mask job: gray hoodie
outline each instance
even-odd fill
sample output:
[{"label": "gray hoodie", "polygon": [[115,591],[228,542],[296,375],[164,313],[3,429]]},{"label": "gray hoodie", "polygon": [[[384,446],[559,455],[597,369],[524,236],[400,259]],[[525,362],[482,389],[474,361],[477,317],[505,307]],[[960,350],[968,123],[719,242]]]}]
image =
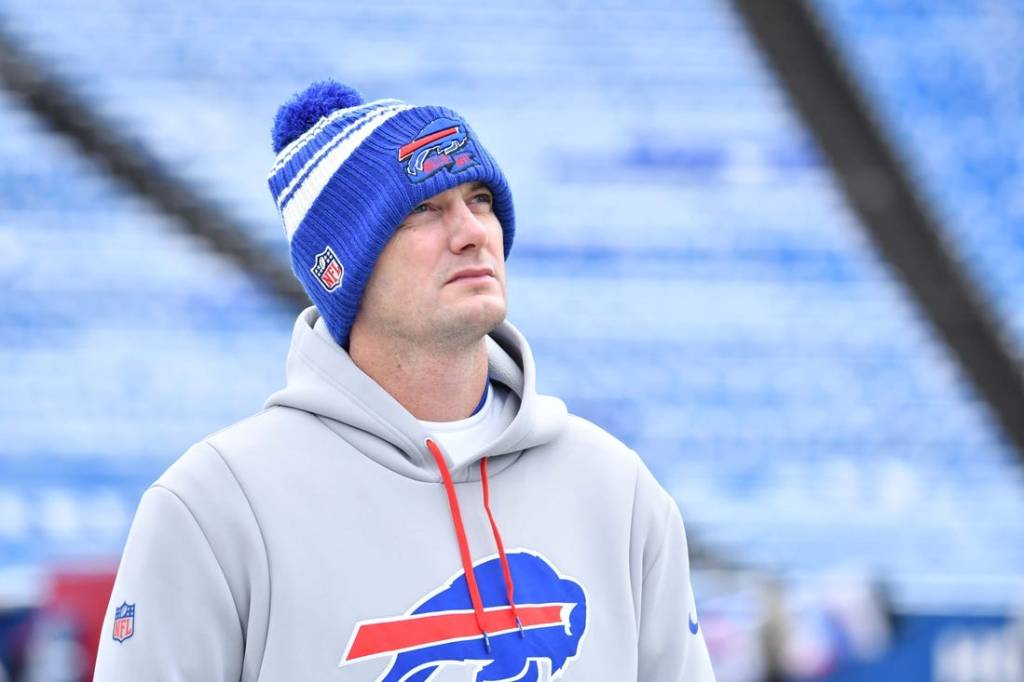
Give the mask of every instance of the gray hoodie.
[{"label": "gray hoodie", "polygon": [[263,411],[206,438],[177,460],[142,497],[126,544],[101,637],[95,680],[376,680],[380,682],[465,680],[710,681],[714,680],[691,589],[686,542],[678,508],[634,452],[595,425],[569,414],[561,400],[536,393],[533,359],[524,337],[506,322],[487,338],[490,378],[511,388],[511,425],[493,442],[481,444],[475,460],[454,470],[418,421],[353,363],[344,350],[315,332],[316,309],[308,308],[297,319],[287,365],[288,386],[270,397]]}]

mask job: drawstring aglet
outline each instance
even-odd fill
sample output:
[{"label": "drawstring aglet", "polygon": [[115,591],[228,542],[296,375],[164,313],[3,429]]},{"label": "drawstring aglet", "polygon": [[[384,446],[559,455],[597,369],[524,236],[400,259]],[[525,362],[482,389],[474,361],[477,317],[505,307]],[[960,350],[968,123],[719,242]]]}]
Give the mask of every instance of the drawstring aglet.
[{"label": "drawstring aglet", "polygon": [[485,630],[482,633],[486,651],[489,655],[491,652],[491,646],[488,634]]},{"label": "drawstring aglet", "polygon": [[520,619],[518,615],[515,616],[515,621],[517,625],[520,637],[525,639],[525,633]]}]

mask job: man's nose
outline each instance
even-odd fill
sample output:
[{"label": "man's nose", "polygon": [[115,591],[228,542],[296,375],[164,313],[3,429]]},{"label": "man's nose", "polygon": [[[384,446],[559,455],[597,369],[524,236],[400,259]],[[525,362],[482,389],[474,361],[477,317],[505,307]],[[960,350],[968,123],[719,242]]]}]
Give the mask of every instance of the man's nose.
[{"label": "man's nose", "polygon": [[464,199],[460,198],[453,202],[450,210],[451,216],[450,222],[452,231],[451,242],[452,251],[458,253],[470,247],[482,247],[486,242],[488,238],[487,230],[470,208]]}]

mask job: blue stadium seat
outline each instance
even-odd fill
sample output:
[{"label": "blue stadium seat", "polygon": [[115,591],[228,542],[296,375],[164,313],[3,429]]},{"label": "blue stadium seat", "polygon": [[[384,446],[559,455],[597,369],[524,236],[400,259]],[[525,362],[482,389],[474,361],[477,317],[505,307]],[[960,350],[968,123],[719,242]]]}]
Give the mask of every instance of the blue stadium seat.
[{"label": "blue stadium seat", "polygon": [[817,0],[814,4],[835,39],[840,53],[867,94],[880,124],[913,172],[923,193],[937,210],[955,254],[990,301],[1007,328],[1011,343],[1024,367],[1024,211],[1020,201],[1024,162],[1020,151],[1024,142],[1024,103],[1019,95],[1024,62],[1019,45],[1024,41],[1024,6],[1013,1],[916,3],[907,8],[904,3]]},{"label": "blue stadium seat", "polygon": [[138,496],[165,466],[200,436],[259,409],[263,395],[281,385],[290,316],[260,284],[209,252],[105,178],[104,173],[47,131],[0,92],[0,157],[5,181],[0,183],[0,429],[0,601],[25,598],[17,593],[33,583],[30,577],[51,562],[114,560],[120,551]]}]

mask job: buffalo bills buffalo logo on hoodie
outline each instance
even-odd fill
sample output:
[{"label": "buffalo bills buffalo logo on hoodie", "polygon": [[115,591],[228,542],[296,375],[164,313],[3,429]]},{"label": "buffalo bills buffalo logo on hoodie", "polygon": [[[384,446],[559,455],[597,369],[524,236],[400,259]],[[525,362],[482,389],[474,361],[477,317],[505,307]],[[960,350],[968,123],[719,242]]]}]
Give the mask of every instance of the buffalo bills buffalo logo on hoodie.
[{"label": "buffalo bills buffalo logo on hoodie", "polygon": [[546,678],[557,679],[572,660],[578,656],[587,625],[587,602],[584,588],[577,581],[561,575],[543,556],[528,550],[515,550],[507,554],[508,567],[515,578],[515,607],[508,604],[500,557],[481,560],[472,568],[483,606],[482,620],[477,618],[463,570],[399,617],[366,620],[356,624],[340,665],[344,666],[376,657],[391,657],[391,662],[377,682],[426,682],[444,665],[462,665],[477,668],[476,682],[519,680],[530,682]]}]

